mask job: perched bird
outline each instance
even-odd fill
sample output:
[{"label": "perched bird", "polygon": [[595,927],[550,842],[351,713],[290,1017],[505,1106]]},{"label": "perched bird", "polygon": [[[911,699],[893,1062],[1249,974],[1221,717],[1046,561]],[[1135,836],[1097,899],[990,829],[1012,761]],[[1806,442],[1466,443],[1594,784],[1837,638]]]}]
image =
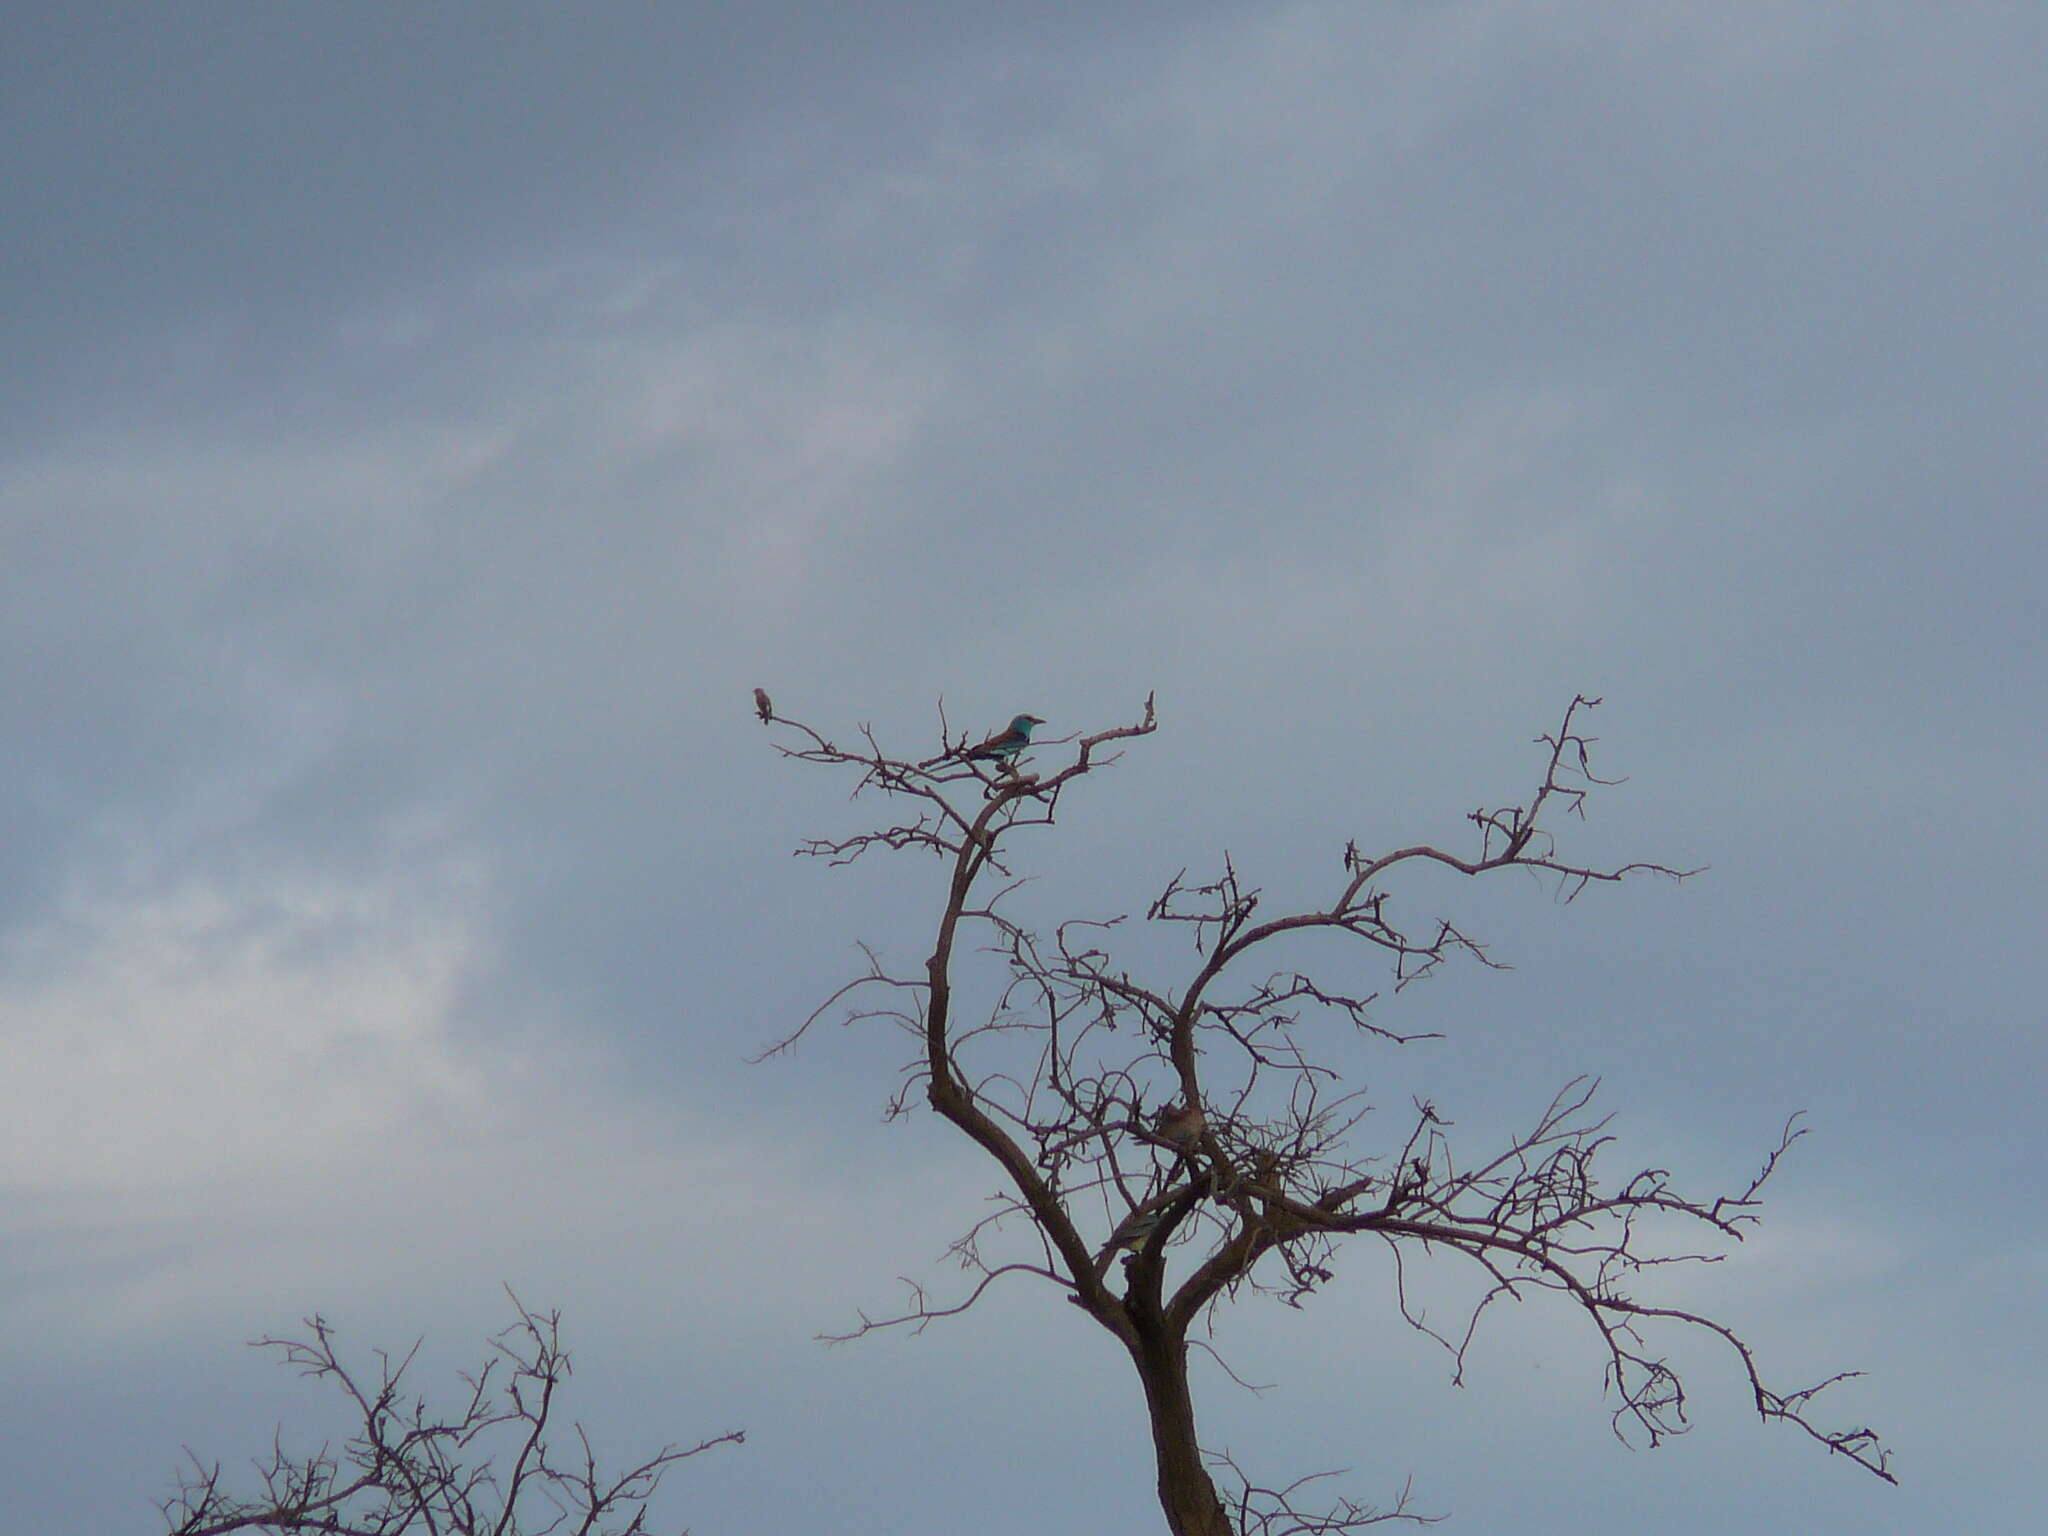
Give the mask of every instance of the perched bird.
[{"label": "perched bird", "polygon": [[1199,1139],[1206,1127],[1206,1118],[1199,1104],[1189,1102],[1169,1104],[1160,1110],[1154,1120],[1154,1128],[1159,1135],[1180,1147],[1190,1147]]},{"label": "perched bird", "polygon": [[1042,718],[1029,714],[1020,714],[1012,719],[1007,728],[990,736],[980,744],[969,749],[963,755],[968,760],[989,760],[1007,764],[1013,761],[1029,744],[1032,729],[1043,722]]},{"label": "perched bird", "polygon": [[1164,1217],[1164,1209],[1145,1210],[1133,1218],[1117,1233],[1110,1246],[1112,1250],[1122,1248],[1135,1252],[1159,1229]]},{"label": "perched bird", "polygon": [[763,723],[771,723],[773,716],[773,707],[769,696],[764,689],[757,687],[752,692],[757,713]]}]

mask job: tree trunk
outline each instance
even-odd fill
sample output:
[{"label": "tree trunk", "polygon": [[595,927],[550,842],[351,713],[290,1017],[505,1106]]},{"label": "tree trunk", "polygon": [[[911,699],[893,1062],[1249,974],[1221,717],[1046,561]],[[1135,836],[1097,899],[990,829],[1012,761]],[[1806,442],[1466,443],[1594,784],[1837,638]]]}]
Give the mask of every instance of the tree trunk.
[{"label": "tree trunk", "polygon": [[1232,1525],[1204,1464],[1196,1437],[1193,1408],[1187,1380],[1184,1341],[1152,1335],[1142,1339],[1133,1351],[1146,1394],[1155,1447],[1160,1504],[1172,1536],[1234,1536]]}]

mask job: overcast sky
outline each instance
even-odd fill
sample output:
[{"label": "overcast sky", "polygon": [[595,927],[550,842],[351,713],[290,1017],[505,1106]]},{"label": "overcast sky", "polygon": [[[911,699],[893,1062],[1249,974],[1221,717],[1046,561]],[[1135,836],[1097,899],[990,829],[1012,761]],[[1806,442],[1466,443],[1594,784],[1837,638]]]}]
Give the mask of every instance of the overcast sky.
[{"label": "overcast sky", "polygon": [[775,758],[747,690],[842,736],[864,721],[905,753],[1030,709],[1056,734],[1128,721],[1156,688],[1161,730],[1072,796],[1029,852],[1032,912],[1109,914],[1229,852],[1274,902],[1329,900],[1342,846],[1457,838],[1465,811],[1527,789],[1534,736],[1584,691],[1612,773],[1572,848],[1712,869],[1559,907],[1536,885],[1417,887],[1515,966],[1406,991],[1384,1022],[1449,1036],[1372,1065],[1376,1100],[1424,1092],[1475,1134],[1523,1123],[1567,1077],[1601,1073],[1625,1154],[1703,1189],[1744,1183],[1790,1113],[1810,1112],[1757,1238],[1693,1285],[1789,1385],[1859,1367],[1832,1416],[1883,1430],[1905,1483],[1895,1491],[1748,1413],[1727,1357],[1689,1353],[1698,1431],[1653,1455],[1614,1443],[1592,1341],[1562,1312],[1499,1317],[1457,1389],[1439,1352],[1399,1326],[1375,1256],[1303,1311],[1246,1306],[1220,1338],[1257,1396],[1202,1368],[1205,1436],[1277,1482],[1332,1465],[1476,1533],[2031,1531],[2043,1325],[2043,818],[2048,10],[1870,3],[231,5],[170,6],[16,5],[0,26],[0,1308],[0,1530],[148,1532],[183,1445],[230,1462],[334,1429],[324,1397],[242,1346],[319,1309],[358,1350],[424,1337],[434,1387],[508,1319],[500,1283],[566,1314],[577,1410],[620,1458],[743,1424],[750,1440],[676,1472],[661,1512],[700,1533],[1156,1530],[1143,1410],[1127,1364],[1056,1297],[1020,1291],[922,1337],[812,1343],[929,1281],[996,1179],[926,1117],[882,1125],[900,1054],[884,1030],[825,1031],[790,1059],[745,1064],[859,966],[858,939],[912,964],[940,892],[929,864],[830,870],[788,857],[799,838],[852,824],[846,785]]}]

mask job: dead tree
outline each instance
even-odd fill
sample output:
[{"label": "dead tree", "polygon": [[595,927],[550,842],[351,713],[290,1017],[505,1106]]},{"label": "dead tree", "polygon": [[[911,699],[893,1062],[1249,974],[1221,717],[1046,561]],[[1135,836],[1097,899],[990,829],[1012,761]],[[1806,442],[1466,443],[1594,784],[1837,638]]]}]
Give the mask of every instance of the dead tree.
[{"label": "dead tree", "polygon": [[[809,841],[797,850],[840,865],[881,850],[933,853],[946,870],[931,953],[918,974],[892,973],[869,951],[867,967],[767,1054],[788,1048],[832,1010],[900,1025],[915,1042],[892,1113],[921,1097],[1000,1165],[1007,1185],[996,1210],[953,1246],[972,1279],[963,1298],[942,1302],[916,1286],[903,1314],[863,1320],[846,1338],[959,1314],[1004,1277],[1027,1276],[1054,1286],[1129,1354],[1149,1406],[1160,1505],[1174,1536],[1351,1531],[1385,1520],[1417,1520],[1406,1489],[1387,1507],[1304,1508],[1308,1479],[1269,1489],[1199,1447],[1188,1367],[1190,1330],[1226,1299],[1263,1291],[1298,1306],[1328,1280],[1345,1239],[1374,1239],[1390,1251],[1402,1317],[1448,1349],[1457,1379],[1481,1317],[1495,1301],[1549,1291],[1575,1304],[1603,1355],[1617,1434],[1657,1444],[1687,1427],[1684,1385],[1652,1339],[1673,1329],[1705,1332],[1728,1346],[1762,1417],[1789,1425],[1889,1482],[1888,1456],[1869,1429],[1824,1429],[1809,1416],[1816,1396],[1843,1376],[1792,1392],[1767,1387],[1749,1348],[1728,1326],[1691,1311],[1634,1300],[1629,1286],[1645,1269],[1717,1258],[1670,1235],[1689,1224],[1710,1244],[1754,1223],[1761,1190],[1800,1133],[1792,1122],[1744,1189],[1706,1198],[1682,1192],[1663,1169],[1608,1175],[1612,1141],[1589,1079],[1566,1084],[1521,1133],[1472,1156],[1433,1105],[1419,1102],[1405,1129],[1370,1154],[1355,1145],[1369,1109],[1333,1063],[1336,1028],[1395,1045],[1410,1040],[1376,1021],[1372,991],[1334,985],[1271,960],[1295,937],[1317,933],[1360,945],[1397,991],[1456,956],[1493,965],[1481,945],[1442,917],[1414,923],[1396,906],[1395,880],[1420,864],[1478,877],[1517,867],[1555,880],[1564,899],[1631,876],[1695,873],[1647,862],[1596,868],[1564,857],[1550,831],[1598,786],[1581,720],[1597,700],[1576,697],[1542,745],[1542,776],[1523,803],[1474,811],[1464,852],[1417,843],[1373,854],[1347,844],[1329,904],[1270,916],[1226,855],[1215,879],[1172,878],[1145,915],[1192,940],[1185,973],[1169,984],[1139,978],[1109,953],[1116,920],[1068,920],[1040,934],[1005,916],[1018,836],[1052,826],[1067,792],[1156,728],[1150,697],[1138,722],[1069,740],[1063,765],[1032,773],[1027,755],[983,763],[939,721],[944,751],[916,761],[887,752],[865,726],[850,747],[776,714],[784,756],[856,776],[855,793],[884,796],[896,819],[848,837]],[[1422,1251],[1463,1256],[1483,1278],[1482,1299],[1447,1333],[1410,1302],[1404,1259]],[[967,1008],[960,993],[970,932],[1000,956],[988,997]]]},{"label": "dead tree", "polygon": [[728,1431],[687,1448],[671,1445],[623,1472],[602,1472],[581,1424],[573,1425],[574,1447],[566,1457],[551,1444],[550,1431],[559,1433],[558,1394],[572,1367],[559,1336],[559,1313],[530,1311],[514,1297],[518,1320],[491,1340],[492,1353],[478,1373],[464,1375],[451,1412],[432,1412],[424,1395],[409,1395],[404,1381],[420,1346],[397,1359],[379,1350],[374,1377],[354,1371],[340,1360],[332,1327],[318,1315],[305,1321],[311,1337],[254,1341],[306,1376],[331,1383],[348,1399],[357,1428],[338,1451],[329,1445],[304,1456],[286,1452],[280,1434],[254,1468],[261,1490],[252,1496],[233,1495],[224,1485],[222,1467],[191,1455],[175,1495],[160,1506],[171,1536],[315,1532],[330,1536],[395,1536],[416,1531],[458,1536],[645,1536],[648,1505],[668,1468],[715,1446],[743,1441],[744,1431]]}]

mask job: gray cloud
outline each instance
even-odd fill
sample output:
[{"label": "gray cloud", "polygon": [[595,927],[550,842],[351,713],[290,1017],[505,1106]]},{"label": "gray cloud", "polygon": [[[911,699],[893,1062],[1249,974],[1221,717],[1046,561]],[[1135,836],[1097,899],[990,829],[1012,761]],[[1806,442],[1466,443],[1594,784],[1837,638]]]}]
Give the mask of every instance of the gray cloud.
[{"label": "gray cloud", "polygon": [[[0,699],[13,726],[1,789],[6,1297],[58,1342],[9,1354],[58,1422],[91,1423],[128,1385],[64,1367],[108,1346],[201,1380],[131,1433],[121,1522],[179,1444],[256,1445],[244,1362],[180,1351],[186,1330],[232,1340],[318,1305],[378,1342],[485,1330],[499,1277],[581,1316],[622,1373],[593,1419],[750,1425],[907,1489],[909,1456],[851,1408],[873,1391],[951,1449],[961,1490],[1008,1490],[988,1529],[1042,1528],[1033,1464],[989,1468],[987,1393],[950,1371],[1017,1372],[1003,1420],[1125,1524],[1147,1520],[1125,1385],[1028,1302],[919,1346],[817,1354],[804,1344],[937,1252],[983,1181],[929,1128],[878,1130],[890,1047],[833,1031],[773,1068],[740,1065],[840,980],[860,936],[913,956],[932,896],[913,869],[823,873],[783,850],[859,811],[768,752],[747,688],[840,734],[865,721],[905,744],[1035,710],[1059,733],[1127,717],[1156,686],[1164,729],[1070,808],[1026,902],[1041,912],[1139,908],[1172,870],[1232,851],[1278,899],[1324,895],[1342,842],[1444,835],[1527,779],[1527,740],[1585,687],[1623,785],[1596,801],[1581,847],[1713,865],[1699,883],[1556,910],[1539,890],[1417,890],[1482,924],[1516,972],[1446,978],[1399,1005],[1452,1040],[1365,1067],[1378,1095],[1456,1094],[1474,1131],[1525,1116],[1535,1084],[1600,1070],[1642,1155],[1738,1179],[1790,1110],[1814,1110],[1773,1233],[1713,1277],[1796,1363],[1871,1365],[1857,1407],[1902,1434],[1910,1486],[1878,1497],[1713,1401],[1696,1441],[1653,1459],[1612,1453],[1582,1352],[1542,1323],[1511,1334],[1488,1381],[1448,1395],[1427,1356],[1385,1356],[1367,1281],[1304,1324],[1243,1323],[1248,1360],[1281,1355],[1286,1398],[1209,1409],[1234,1444],[1404,1474],[1478,1530],[1553,1500],[1575,1530],[1785,1523],[1837,1531],[2009,1510],[2018,1490],[1997,1458],[2036,1254],[1988,1219],[2038,1154],[2037,889],[2039,723],[2040,23],[1991,9],[1429,6],[753,9],[567,18],[541,8],[37,17],[7,23],[0,285]],[[704,1472],[696,1529],[820,1523],[749,1451]],[[393,1228],[346,1210],[366,1167],[407,1194]],[[78,1463],[53,1454],[24,1508],[73,1513]],[[647,1190],[674,1204],[675,1226],[627,1236]],[[1328,1365],[1340,1336],[1395,1397]],[[692,1268],[707,1228],[743,1272]],[[1975,1293],[2011,1336],[1958,1325]],[[508,1173],[547,1219],[529,1243]],[[1925,1408],[1970,1401],[1968,1436]]]}]

